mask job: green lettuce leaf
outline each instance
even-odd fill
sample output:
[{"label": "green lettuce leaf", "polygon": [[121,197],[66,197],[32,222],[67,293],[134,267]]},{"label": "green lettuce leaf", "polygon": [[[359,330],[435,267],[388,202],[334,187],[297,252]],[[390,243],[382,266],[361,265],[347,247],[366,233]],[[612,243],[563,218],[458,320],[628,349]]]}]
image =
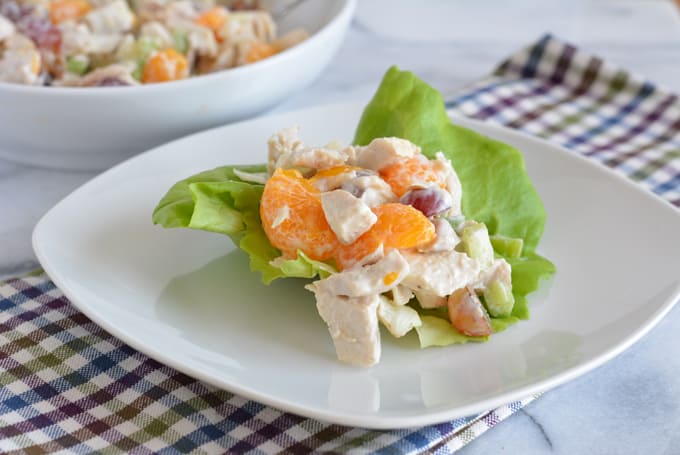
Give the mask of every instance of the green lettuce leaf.
[{"label": "green lettuce leaf", "polygon": [[462,185],[463,190],[462,209],[467,218],[485,223],[491,236],[496,234],[524,239],[524,251],[533,252],[542,234],[546,217],[543,205],[526,172],[522,154],[511,146],[452,123],[447,113],[440,93],[410,72],[404,72],[393,66],[385,75],[375,95],[365,109],[355,134],[354,143],[365,146],[374,138],[392,136],[404,138],[420,146],[426,156],[433,158],[437,151],[441,151],[450,159]]},{"label": "green lettuce leaf", "polygon": [[464,335],[459,332],[453,327],[449,321],[439,317],[426,315],[421,317],[421,325],[415,328],[419,338],[421,348],[433,346],[445,346],[453,344],[462,344],[471,341],[475,341],[480,342],[487,341],[488,337],[472,337]]},{"label": "green lettuce leaf", "polygon": [[[235,169],[253,173],[266,171],[266,165],[253,165],[251,166],[226,166],[199,173],[178,182],[171,187],[157,205],[153,213],[153,222],[167,228],[178,227],[186,227],[233,235],[241,232],[245,226],[243,218],[230,191],[224,192],[224,198],[217,200],[215,191],[210,197],[209,191],[205,191],[209,184],[233,183],[243,191],[236,191],[239,195],[238,207],[251,207],[251,212],[254,205],[259,211],[259,202],[264,186],[241,181],[234,172]],[[206,213],[196,206],[198,201],[202,207],[206,207],[211,199],[218,206],[212,208],[225,214],[225,219],[218,219],[214,227],[207,222],[209,216],[216,214],[214,210],[210,210]],[[252,192],[248,197],[245,192]]]},{"label": "green lettuce leaf", "polygon": [[[364,111],[355,134],[354,144],[365,145],[375,138],[391,136],[405,138],[420,146],[426,156],[432,158],[439,150],[451,161],[463,187],[462,210],[466,218],[485,223],[490,235],[522,239],[523,245],[520,258],[510,253],[506,259],[513,267],[512,278],[515,303],[511,316],[491,319],[494,332],[499,332],[518,321],[530,317],[526,296],[537,289],[541,281],[555,272],[554,264],[534,252],[543,232],[546,216],[543,205],[528,176],[521,152],[511,146],[452,123],[439,92],[412,74],[392,66],[385,75],[376,93]],[[418,331],[422,345],[443,345],[462,342],[467,337],[457,332],[454,337],[449,329],[443,330],[443,325],[430,322]],[[508,252],[499,247],[495,253],[502,257]]]},{"label": "green lettuce leaf", "polygon": [[[511,251],[500,241],[496,254],[507,259],[512,266],[512,278],[515,303],[511,316],[491,319],[494,332],[499,332],[518,321],[530,317],[526,296],[538,288],[541,280],[556,272],[551,262],[534,252],[542,234],[546,216],[543,206],[526,172],[522,154],[512,147],[451,123],[439,93],[410,72],[403,72],[394,67],[387,72],[373,99],[366,107],[355,134],[355,144],[366,144],[376,137],[394,136],[408,139],[421,146],[425,155],[432,157],[440,150],[452,161],[463,187],[463,211],[466,217],[485,223],[491,235],[522,239],[521,257],[517,249]],[[242,181],[235,173],[235,169],[251,173],[264,172],[266,165],[226,166],[197,174],[175,184],[160,201],[153,214],[154,223],[167,227],[186,227],[225,234],[249,256],[251,270],[261,273],[264,284],[281,277],[323,278],[335,272],[333,265],[312,260],[299,251],[296,259],[282,260],[280,251],[271,245],[264,232],[259,215],[259,205],[264,185]],[[422,347],[436,345],[440,346],[471,341],[485,341],[487,337],[468,337],[457,332],[447,320],[445,311],[426,311],[416,307],[421,314],[423,325],[417,329]]]},{"label": "green lettuce leaf", "polygon": [[259,213],[259,206],[264,186],[260,184],[244,182],[234,173],[234,169],[250,173],[266,172],[266,165],[255,165],[251,166],[227,166],[196,174],[173,185],[156,207],[153,214],[153,222],[167,228],[180,227],[202,230],[224,234],[230,237],[232,241],[248,254],[252,271],[261,273],[263,282],[267,285],[276,278],[289,277],[311,278],[317,275],[324,277],[336,271],[331,265],[312,260],[301,252],[296,259],[282,261],[276,266],[271,265],[271,261],[281,256],[281,252],[270,243],[263,229]]}]

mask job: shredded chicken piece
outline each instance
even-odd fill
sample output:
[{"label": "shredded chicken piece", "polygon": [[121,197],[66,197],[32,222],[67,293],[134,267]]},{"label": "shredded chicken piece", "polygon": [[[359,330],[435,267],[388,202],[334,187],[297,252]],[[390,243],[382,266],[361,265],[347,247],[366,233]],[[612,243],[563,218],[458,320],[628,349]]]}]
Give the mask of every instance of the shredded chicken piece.
[{"label": "shredded chicken piece", "polygon": [[348,192],[343,190],[334,190],[321,194],[322,207],[326,218],[331,228],[338,238],[344,244],[351,244],[375,224],[377,217],[365,203]]},{"label": "shredded chicken piece", "polygon": [[350,147],[343,149],[338,149],[333,146],[317,147],[311,147],[305,146],[299,137],[299,127],[293,127],[282,130],[271,137],[268,142],[269,150],[268,168],[271,175],[277,168],[288,169],[296,169],[317,171],[346,164],[353,155],[354,149]]},{"label": "shredded chicken piece", "polygon": [[376,364],[380,360],[381,352],[380,334],[377,311],[380,300],[378,295],[373,295],[354,298],[333,295],[324,291],[317,291],[316,296],[318,312],[327,325],[335,346],[336,354],[339,360],[352,365],[368,367]]},{"label": "shredded chicken piece", "polygon": [[479,263],[465,254],[453,250],[444,252],[424,254],[413,252],[404,252],[403,256],[409,264],[410,272],[402,282],[416,292],[424,292],[440,296],[447,296],[457,289],[477,281],[480,271]]},{"label": "shredded chicken piece", "polygon": [[15,33],[15,27],[13,23],[8,19],[2,15],[0,15],[0,43]]},{"label": "shredded chicken piece", "polygon": [[409,265],[398,250],[392,250],[376,263],[360,267],[355,267],[314,282],[307,289],[326,291],[331,294],[352,297],[359,297],[387,292],[401,282],[409,272]]},{"label": "shredded chicken piece", "polygon": [[362,167],[378,171],[391,165],[400,160],[411,158],[420,153],[420,148],[411,142],[404,139],[391,137],[392,138],[377,138],[373,140],[366,146],[360,149],[356,161],[356,165]]},{"label": "shredded chicken piece", "polygon": [[129,64],[115,64],[97,69],[83,77],[80,81],[79,85],[84,86],[113,85],[137,85],[140,83],[132,77],[133,66]]},{"label": "shredded chicken piece", "polygon": [[396,201],[397,199],[389,185],[381,178],[377,175],[370,174],[368,175],[360,175],[344,183],[341,188],[349,192],[360,199],[370,207],[376,207],[383,204]]},{"label": "shredded chicken piece", "polygon": [[216,57],[218,54],[218,44],[214,34],[209,28],[194,24],[190,27],[187,27],[188,32],[187,37],[189,48],[189,53],[193,55],[211,57]]},{"label": "shredded chicken piece", "polygon": [[498,280],[507,285],[511,286],[512,281],[511,278],[511,266],[505,259],[501,258],[499,259],[495,259],[490,266],[480,272],[478,278],[474,283],[474,288],[478,289],[482,289],[488,286],[493,280]]},{"label": "shredded chicken piece", "polygon": [[153,39],[158,45],[160,49],[168,48],[173,46],[173,39],[169,30],[161,23],[157,21],[150,21],[143,24],[140,29],[140,37],[145,37]]},{"label": "shredded chicken piece", "polygon": [[276,168],[277,163],[282,156],[291,154],[303,149],[305,147],[299,136],[299,126],[295,126],[286,128],[274,134],[268,141],[268,169],[270,176]]},{"label": "shredded chicken piece", "polygon": [[19,33],[15,33],[4,40],[5,51],[0,56],[0,81],[33,85],[40,82],[40,73],[42,64],[41,55],[31,40],[25,36]]},{"label": "shredded chicken piece", "polygon": [[61,51],[64,55],[69,56],[81,54],[107,54],[114,51],[120,44],[125,36],[117,33],[93,34],[86,24],[79,24],[72,21],[67,21],[58,25],[62,35]]},{"label": "shredded chicken piece", "polygon": [[87,24],[92,32],[96,34],[121,34],[132,29],[135,20],[135,16],[130,9],[128,3],[124,0],[115,0],[100,8],[94,9],[85,16],[84,20]]},{"label": "shredded chicken piece", "polygon": [[444,306],[447,302],[447,298],[445,296],[441,296],[425,291],[415,291],[414,293],[417,299],[419,304],[422,308],[429,309],[436,308]]},{"label": "shredded chicken piece", "polygon": [[230,43],[260,41],[268,42],[274,39],[276,32],[276,26],[269,13],[262,11],[241,11],[230,13],[221,29],[218,31],[218,35],[223,42]]}]

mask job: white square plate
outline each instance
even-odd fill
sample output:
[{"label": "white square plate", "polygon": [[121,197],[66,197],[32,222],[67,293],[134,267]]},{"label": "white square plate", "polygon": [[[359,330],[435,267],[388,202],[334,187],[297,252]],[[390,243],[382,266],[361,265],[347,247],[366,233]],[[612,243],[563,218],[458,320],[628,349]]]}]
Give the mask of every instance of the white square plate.
[{"label": "white square plate", "polygon": [[680,217],[678,210],[611,171],[546,142],[501,127],[459,118],[457,122],[522,149],[530,175],[547,209],[548,219],[539,252],[554,261],[558,271],[553,280],[530,298],[532,317],[493,337],[486,343],[419,350],[415,333],[398,340],[383,335],[383,356],[380,365],[364,370],[338,363],[325,325],[316,312],[313,295],[303,289],[301,280],[280,280],[268,287],[261,284],[259,274],[250,273],[246,257],[224,236],[182,229],[165,230],[150,223],[154,206],[173,183],[196,172],[223,165],[265,162],[267,138],[277,129],[298,124],[307,143],[322,144],[334,139],[350,142],[362,108],[353,104],[288,113],[218,128],[173,142],[134,158],[102,174],[72,193],[46,214],[35,228],[33,241],[36,254],[47,273],[77,307],[98,324],[133,347],[181,371],[248,398],[301,415],[342,424],[373,428],[411,427],[435,423],[479,412],[568,381],[612,358],[641,337],[669,311],[680,292]]}]

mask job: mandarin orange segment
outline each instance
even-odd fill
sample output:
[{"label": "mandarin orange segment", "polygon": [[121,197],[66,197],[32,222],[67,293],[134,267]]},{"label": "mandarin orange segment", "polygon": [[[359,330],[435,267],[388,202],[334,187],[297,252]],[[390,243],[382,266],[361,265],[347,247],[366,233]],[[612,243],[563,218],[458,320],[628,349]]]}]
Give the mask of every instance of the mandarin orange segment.
[{"label": "mandarin orange segment", "polygon": [[394,248],[405,249],[417,247],[432,241],[436,235],[435,228],[432,222],[418,210],[408,205],[397,203],[389,203],[375,208],[374,211],[378,217],[379,230],[384,237],[384,246],[388,249]]},{"label": "mandarin orange segment", "polygon": [[215,35],[218,41],[222,41],[218,33],[225,23],[227,18],[228,13],[226,9],[222,7],[216,7],[204,12],[195,19],[195,23],[211,29]]},{"label": "mandarin orange segment", "polygon": [[339,245],[336,261],[341,268],[348,268],[375,251],[382,245],[385,252],[394,248],[401,249],[412,248],[423,245],[433,240],[436,235],[434,224],[418,210],[410,206],[398,203],[388,203],[372,209],[378,218],[373,227],[350,245]]},{"label": "mandarin orange segment", "polygon": [[50,19],[54,24],[58,24],[67,20],[76,20],[86,15],[92,8],[86,0],[56,0],[49,3],[49,11]]},{"label": "mandarin orange segment", "polygon": [[414,184],[431,183],[436,183],[445,188],[445,183],[433,167],[432,163],[422,157],[415,157],[400,161],[388,166],[380,171],[380,175],[390,186],[397,197],[400,197],[407,192],[410,186]]},{"label": "mandarin orange segment", "polygon": [[261,199],[260,214],[265,232],[271,243],[283,252],[284,256],[288,258],[296,258],[298,249],[314,260],[327,260],[333,256],[339,244],[337,237],[328,224],[318,195],[319,191],[296,170],[288,170],[278,169],[267,182]]},{"label": "mandarin orange segment", "polygon": [[142,81],[145,83],[155,83],[172,81],[182,79],[188,76],[188,61],[183,55],[171,48],[155,53],[146,63],[143,70]]}]

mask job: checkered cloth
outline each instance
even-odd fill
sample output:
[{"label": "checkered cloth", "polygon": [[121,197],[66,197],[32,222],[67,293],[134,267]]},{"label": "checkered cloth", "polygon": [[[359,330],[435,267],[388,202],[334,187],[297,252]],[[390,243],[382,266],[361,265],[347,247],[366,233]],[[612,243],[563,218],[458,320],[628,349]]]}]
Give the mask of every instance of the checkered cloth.
[{"label": "checkered cloth", "polygon": [[[180,373],[149,358],[112,337],[74,308],[44,273],[0,283],[0,453],[169,453],[374,452],[384,453],[453,452],[530,402],[532,397],[474,416],[421,428],[387,431],[376,431],[328,424],[280,411],[215,388]],[[622,172],[672,203],[680,207],[680,104],[675,96],[548,36],[504,62],[490,77],[472,85],[448,104],[451,109],[472,117],[507,125],[556,142]]]}]

